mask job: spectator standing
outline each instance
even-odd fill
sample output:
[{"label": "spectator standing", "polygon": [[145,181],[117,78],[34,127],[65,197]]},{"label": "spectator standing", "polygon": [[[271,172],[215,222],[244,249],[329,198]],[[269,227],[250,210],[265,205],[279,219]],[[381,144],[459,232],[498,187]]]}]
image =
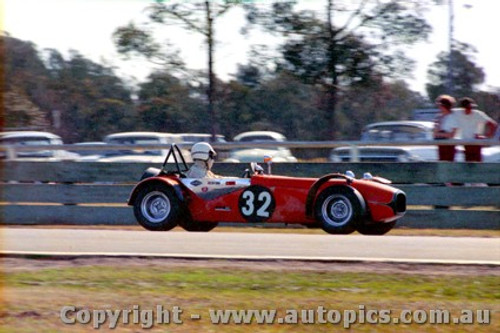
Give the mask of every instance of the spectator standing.
[{"label": "spectator standing", "polygon": [[[456,116],[451,109],[456,102],[452,96],[446,95],[440,95],[435,101],[441,112],[435,121],[434,134],[434,139],[439,140],[447,140],[454,139],[457,133],[458,127],[458,121]],[[455,145],[438,145],[439,159],[441,161],[454,161],[455,155]]]},{"label": "spectator standing", "polygon": [[[474,100],[468,97],[463,97],[459,103],[460,109],[454,111],[457,116],[459,131],[459,136],[462,140],[471,141],[477,139],[484,139],[493,137],[498,126],[498,124],[484,112],[476,109],[477,105]],[[464,145],[465,151],[465,158],[467,162],[482,162],[481,151],[481,145]]]}]

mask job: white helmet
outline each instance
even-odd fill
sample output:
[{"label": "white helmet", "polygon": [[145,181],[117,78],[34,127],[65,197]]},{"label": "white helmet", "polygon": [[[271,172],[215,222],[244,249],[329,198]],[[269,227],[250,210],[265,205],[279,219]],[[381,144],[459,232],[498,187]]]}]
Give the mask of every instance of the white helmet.
[{"label": "white helmet", "polygon": [[191,149],[191,155],[193,160],[200,160],[207,161],[210,159],[214,159],[216,155],[216,153],[214,149],[213,149],[211,145],[205,142],[199,142],[195,144],[194,144]]}]

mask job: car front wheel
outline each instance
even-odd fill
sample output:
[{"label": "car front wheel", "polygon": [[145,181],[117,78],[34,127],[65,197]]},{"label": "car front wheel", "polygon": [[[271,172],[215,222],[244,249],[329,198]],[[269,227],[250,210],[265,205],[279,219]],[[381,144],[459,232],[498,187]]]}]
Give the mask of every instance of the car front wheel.
[{"label": "car front wheel", "polygon": [[323,230],[331,234],[349,234],[355,231],[360,220],[364,213],[363,199],[354,193],[354,191],[346,187],[330,187],[320,193],[316,201],[315,210],[315,215]]},{"label": "car front wheel", "polygon": [[178,225],[180,212],[180,202],[172,189],[165,185],[159,184],[151,184],[140,190],[134,203],[134,213],[139,224],[148,230],[155,231],[167,231],[172,229]]}]

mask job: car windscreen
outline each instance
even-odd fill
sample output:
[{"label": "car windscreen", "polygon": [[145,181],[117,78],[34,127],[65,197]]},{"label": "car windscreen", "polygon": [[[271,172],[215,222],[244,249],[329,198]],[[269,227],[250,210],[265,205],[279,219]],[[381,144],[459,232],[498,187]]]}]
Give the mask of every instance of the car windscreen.
[{"label": "car windscreen", "polygon": [[[5,145],[12,145],[35,146],[41,146],[53,144],[62,144],[62,142],[51,142],[50,138],[42,137],[10,137],[0,139],[0,144]],[[54,155],[53,151],[45,150],[42,151],[39,150],[35,151],[22,151],[16,152],[17,158],[26,157],[51,157]],[[6,157],[5,153],[0,154],[1,159]]]},{"label": "car windscreen", "polygon": [[361,137],[361,141],[404,141],[423,140],[427,139],[428,131],[420,127],[414,126],[401,125],[393,126],[388,125],[386,126],[378,126],[370,127],[364,130]]},{"label": "car windscreen", "polygon": [[4,138],[0,139],[0,143],[3,145],[50,145],[51,143],[50,139],[42,137],[15,137],[13,138]]},{"label": "car windscreen", "polygon": [[[183,134],[182,139],[184,143],[188,143],[205,142],[210,143],[212,142],[211,137],[212,136],[194,136],[184,135]],[[227,141],[222,137],[216,136],[215,141],[215,142],[219,143],[223,143]]]},{"label": "car windscreen", "polygon": [[270,136],[266,135],[256,135],[254,136],[247,136],[243,137],[238,141],[241,142],[249,142],[266,141],[270,141],[274,142],[279,141],[274,138]]}]

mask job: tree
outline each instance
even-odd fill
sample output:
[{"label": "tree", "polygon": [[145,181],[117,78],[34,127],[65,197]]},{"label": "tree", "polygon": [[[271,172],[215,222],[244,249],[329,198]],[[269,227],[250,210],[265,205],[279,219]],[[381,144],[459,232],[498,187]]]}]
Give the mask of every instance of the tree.
[{"label": "tree", "polygon": [[30,129],[31,130],[48,130],[49,124],[47,114],[36,105],[30,101],[29,96],[15,88],[12,90],[6,91],[2,94],[3,104],[1,128],[8,128],[14,130]]},{"label": "tree", "polygon": [[[433,100],[439,95],[445,93],[457,96],[470,96],[474,94],[476,85],[483,83],[485,78],[485,74],[482,68],[477,66],[473,61],[473,55],[476,51],[471,45],[460,43],[456,43],[456,47],[451,52],[441,52],[438,56],[438,60],[430,65],[428,71],[428,75],[429,83],[425,86],[429,97]],[[450,56],[453,58],[453,67],[449,68]],[[449,83],[450,79],[453,84],[450,91]]]},{"label": "tree", "polygon": [[[224,1],[222,4],[208,0],[201,2],[193,2],[166,4],[162,1],[158,1],[147,8],[150,20],[154,23],[164,26],[175,23],[179,23],[187,30],[202,34],[206,39],[208,59],[208,88],[206,93],[208,102],[208,112],[211,126],[210,131],[214,140],[218,130],[216,112],[214,108],[215,84],[216,81],[213,70],[215,37],[214,24],[215,20],[225,14],[230,8],[238,3],[238,1]],[[169,52],[160,46],[155,40],[153,36],[153,32],[145,28],[140,28],[130,23],[128,26],[117,29],[114,34],[115,42],[120,53],[135,53],[145,55],[149,60],[157,58],[162,59],[165,65],[175,65],[178,60],[178,54]]]},{"label": "tree", "polygon": [[195,98],[191,97],[192,93],[191,88],[182,83],[179,79],[165,72],[155,72],[148,77],[148,81],[141,84],[138,96],[138,107],[139,113],[144,129],[155,131],[168,132],[185,132],[193,130],[198,130],[200,125],[198,121],[192,121],[198,118],[201,102]]},{"label": "tree", "polygon": [[[129,130],[136,121],[130,91],[119,78],[115,76],[112,69],[95,63],[73,51],[67,61],[57,50],[47,50],[43,53],[39,52],[35,44],[6,36],[2,36],[2,43],[5,60],[2,64],[4,73],[10,78],[5,81],[5,91],[3,95],[5,103],[5,118],[2,122],[2,126],[52,131],[60,135],[68,142],[87,140],[98,140],[111,131]],[[61,119],[55,119],[54,114],[59,114]]]},{"label": "tree", "polygon": [[235,75],[236,80],[242,84],[248,87],[253,88],[258,86],[263,80],[263,76],[261,70],[256,66],[251,64],[245,65],[238,64],[237,68],[237,72]]},{"label": "tree", "polygon": [[294,11],[294,3],[274,2],[270,11],[264,11],[256,6],[250,6],[248,17],[249,21],[263,26],[268,30],[283,36],[287,39],[282,48],[283,59],[277,68],[289,71],[305,82],[313,84],[321,84],[324,90],[323,117],[327,125],[325,129],[324,138],[334,139],[336,125],[335,112],[339,98],[339,93],[349,86],[357,84],[369,83],[372,76],[380,73],[393,76],[407,74],[412,65],[398,46],[411,44],[427,36],[431,28],[421,17],[420,12],[425,2],[413,0],[401,1],[391,0],[386,1],[364,0],[358,2],[326,0],[326,17],[320,17],[312,11]]},{"label": "tree", "polygon": [[358,86],[352,87],[342,95],[339,101],[339,108],[337,134],[345,139],[359,140],[363,127],[370,123],[382,121],[409,119],[411,115],[412,110],[424,104],[425,99],[417,93],[410,90],[407,84],[401,80],[393,82],[385,82],[381,76],[373,79],[374,84],[367,86]]},{"label": "tree", "polygon": [[49,74],[46,83],[44,97],[36,100],[38,105],[42,105],[47,110],[56,110],[60,112],[60,128],[54,128],[54,131],[61,135],[66,141],[71,142],[91,140],[99,140],[105,135],[115,131],[131,130],[136,122],[136,118],[131,96],[131,92],[118,77],[116,77],[112,69],[95,63],[85,58],[76,51],[72,51],[67,61],[57,50],[47,50],[47,69]]},{"label": "tree", "polygon": [[4,61],[0,62],[1,69],[0,73],[3,73],[9,80],[2,80],[2,120],[0,124],[2,128],[16,128],[48,130],[50,125],[48,112],[36,104],[36,99],[44,95],[44,89],[47,79],[48,72],[40,58],[34,44],[10,37],[4,34],[1,38],[1,48],[0,53]]},{"label": "tree", "polygon": [[218,110],[218,123],[224,130],[224,135],[230,139],[239,133],[248,130],[249,124],[253,123],[255,118],[251,108],[251,96],[252,88],[247,85],[243,82],[233,80],[227,83],[221,81],[217,86],[217,101],[220,103],[217,108]]},{"label": "tree", "polygon": [[303,83],[295,77],[285,73],[279,73],[275,77],[264,80],[259,85],[250,87],[243,82],[233,81],[226,84],[219,84],[218,98],[221,102],[220,108],[221,122],[230,137],[242,131],[257,130],[269,130],[281,132],[293,140],[319,140],[317,128],[321,127],[321,120],[318,116],[318,111],[315,106],[318,95],[315,87]]},{"label": "tree", "polygon": [[495,120],[500,123],[500,86],[489,92],[483,91],[477,92],[471,95],[471,96],[477,103],[480,109],[488,113],[489,116]]}]

